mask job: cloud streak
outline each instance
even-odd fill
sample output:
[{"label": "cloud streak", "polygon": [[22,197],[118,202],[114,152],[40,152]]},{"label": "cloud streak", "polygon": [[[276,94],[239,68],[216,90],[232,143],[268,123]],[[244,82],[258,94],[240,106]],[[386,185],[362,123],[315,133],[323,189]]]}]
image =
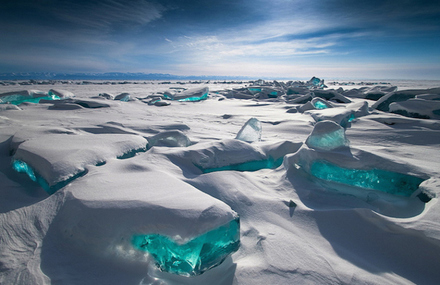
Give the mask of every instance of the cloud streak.
[{"label": "cloud streak", "polygon": [[73,2],[64,2],[60,5],[54,7],[51,11],[58,20],[67,21],[79,27],[85,27],[91,29],[96,29],[115,28],[116,25],[129,25],[133,28],[133,25],[144,25],[161,18],[163,13],[167,9],[159,3],[154,3],[142,0],[125,1],[111,0],[99,0],[101,1],[89,2],[85,5],[81,2],[71,1]]}]

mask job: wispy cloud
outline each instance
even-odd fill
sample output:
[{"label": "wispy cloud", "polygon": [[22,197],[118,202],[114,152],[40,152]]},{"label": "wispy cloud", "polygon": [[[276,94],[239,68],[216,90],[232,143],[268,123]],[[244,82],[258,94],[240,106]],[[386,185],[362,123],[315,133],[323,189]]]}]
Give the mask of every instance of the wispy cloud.
[{"label": "wispy cloud", "polygon": [[144,25],[162,17],[162,13],[167,9],[157,2],[151,2],[143,0],[124,1],[120,0],[102,0],[98,1],[83,2],[67,1],[54,7],[51,11],[58,20],[68,21],[76,25],[94,29],[99,28],[108,28],[125,23],[141,25]]},{"label": "wispy cloud", "polygon": [[287,26],[287,23],[282,24],[279,21],[275,23],[266,23],[264,32],[257,29],[259,33],[253,33],[255,26],[248,30],[241,30],[241,33],[231,32],[226,31],[222,33],[217,32],[217,35],[184,36],[175,39],[168,44],[171,46],[169,53],[173,53],[177,56],[184,54],[191,54],[190,58],[195,58],[199,61],[203,61],[207,62],[211,61],[220,60],[224,61],[250,58],[255,59],[270,59],[274,61],[301,56],[341,54],[337,46],[349,39],[357,39],[373,35],[367,32],[360,32],[354,31],[342,33],[339,32],[316,34],[320,31],[318,27],[309,26],[304,34],[295,30],[291,33],[286,29],[278,29],[275,27]]}]

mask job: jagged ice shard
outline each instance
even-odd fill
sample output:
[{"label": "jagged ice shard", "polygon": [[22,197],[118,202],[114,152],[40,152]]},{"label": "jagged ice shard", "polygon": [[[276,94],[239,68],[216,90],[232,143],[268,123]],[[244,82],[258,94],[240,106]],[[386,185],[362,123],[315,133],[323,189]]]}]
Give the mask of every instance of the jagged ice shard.
[{"label": "jagged ice shard", "polygon": [[313,106],[317,109],[321,110],[322,109],[332,108],[333,106],[323,100],[323,99],[316,97],[314,98],[313,98],[311,102]]},{"label": "jagged ice shard", "polygon": [[306,141],[307,146],[314,149],[327,151],[342,147],[348,146],[349,142],[345,135],[345,131],[343,127],[336,123],[335,122],[326,120],[327,121],[321,121],[316,124],[312,132],[309,136]]},{"label": "jagged ice shard", "polygon": [[185,276],[190,276],[199,275],[213,267],[222,263],[229,255],[238,250],[240,243],[240,232],[239,217],[226,224],[199,236],[185,243],[180,244],[168,237],[159,234],[135,235],[132,240],[133,246],[137,249],[147,251],[154,258],[157,265],[161,270],[167,272]]},{"label": "jagged ice shard", "polygon": [[261,140],[262,130],[261,122],[259,120],[255,118],[251,118],[246,122],[238,133],[236,137],[236,139],[251,143],[254,142],[259,141]]}]

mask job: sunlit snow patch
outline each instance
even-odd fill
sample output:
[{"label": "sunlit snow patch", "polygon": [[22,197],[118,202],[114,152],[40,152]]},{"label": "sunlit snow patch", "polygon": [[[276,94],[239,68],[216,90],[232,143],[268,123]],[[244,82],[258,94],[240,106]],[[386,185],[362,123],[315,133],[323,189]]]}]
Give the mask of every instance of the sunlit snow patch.
[{"label": "sunlit snow patch", "polygon": [[198,275],[222,263],[226,257],[238,250],[240,243],[240,234],[239,217],[224,225],[210,231],[182,244],[178,243],[172,239],[166,236],[157,234],[139,235],[134,236],[132,242],[135,248],[146,251],[153,256],[158,267],[163,271],[185,276]]},{"label": "sunlit snow patch", "polygon": [[262,131],[261,122],[257,119],[255,118],[251,118],[246,122],[238,133],[236,137],[236,139],[251,143],[256,142],[261,140]]}]

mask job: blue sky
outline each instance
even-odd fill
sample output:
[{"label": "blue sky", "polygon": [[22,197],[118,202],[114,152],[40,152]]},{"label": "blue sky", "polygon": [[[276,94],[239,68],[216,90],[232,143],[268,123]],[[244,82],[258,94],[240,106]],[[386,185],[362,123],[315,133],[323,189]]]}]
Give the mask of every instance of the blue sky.
[{"label": "blue sky", "polygon": [[289,78],[307,78],[313,76],[328,78],[415,79],[440,79],[440,2],[436,1],[401,0],[397,1],[304,0],[231,0],[201,1],[165,0],[161,1],[139,0],[99,0],[95,1],[73,0],[0,0],[0,72],[128,72],[167,73],[179,75],[214,75]]}]

